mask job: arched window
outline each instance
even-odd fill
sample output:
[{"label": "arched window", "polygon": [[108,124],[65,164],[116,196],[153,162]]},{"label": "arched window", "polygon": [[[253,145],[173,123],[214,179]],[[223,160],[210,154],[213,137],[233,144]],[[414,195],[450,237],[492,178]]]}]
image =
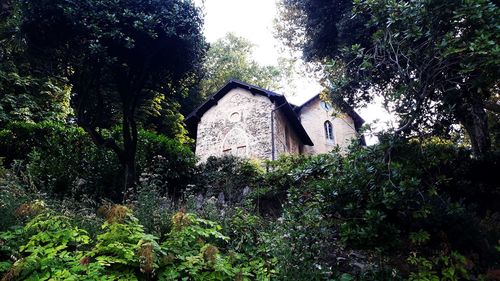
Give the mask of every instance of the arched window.
[{"label": "arched window", "polygon": [[248,137],[245,131],[238,127],[234,127],[225,135],[222,148],[222,155],[233,155],[241,157],[247,156],[248,152]]},{"label": "arched window", "polygon": [[330,121],[325,121],[324,126],[325,132],[325,136],[328,141],[334,141],[333,128],[333,127]]}]

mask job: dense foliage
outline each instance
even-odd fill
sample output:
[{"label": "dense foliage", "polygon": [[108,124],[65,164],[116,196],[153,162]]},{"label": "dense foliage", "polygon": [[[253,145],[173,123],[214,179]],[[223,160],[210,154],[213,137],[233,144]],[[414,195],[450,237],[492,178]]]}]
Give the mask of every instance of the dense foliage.
[{"label": "dense foliage", "polygon": [[[104,277],[108,280],[177,280],[187,278],[192,280],[247,280],[254,277],[259,267],[241,264],[238,254],[234,252],[229,255],[222,252],[217,245],[224,245],[229,238],[220,233],[221,228],[216,223],[198,218],[192,214],[180,212],[173,215],[171,221],[171,229],[161,241],[158,237],[144,232],[143,228],[127,207],[121,205],[103,206],[102,212],[106,219],[95,239],[91,238],[86,231],[74,225],[72,218],[41,208],[38,213],[22,228],[1,233],[0,238],[3,246],[0,252],[1,256],[6,256],[15,261],[2,261],[0,271],[10,268],[4,275],[3,280],[100,280]],[[35,202],[32,204],[42,204],[42,202]]]},{"label": "dense foliage", "polygon": [[[182,118],[175,112],[175,106],[169,103],[173,97],[181,95],[187,91],[187,87],[199,68],[199,64],[205,51],[205,42],[201,30],[203,21],[200,12],[191,1],[111,1],[107,0],[71,1],[14,1],[15,33],[5,35],[22,37],[25,44],[24,57],[29,61],[33,70],[45,77],[64,77],[71,92],[71,102],[75,115],[75,120],[89,135],[94,143],[114,152],[122,167],[124,187],[133,188],[137,179],[136,166],[139,120],[147,121],[150,116],[162,115],[172,121],[182,122]],[[119,124],[121,132],[119,138],[103,135],[101,131]],[[178,136],[183,129],[177,128],[169,132]],[[160,127],[166,124],[157,120],[149,120]]]},{"label": "dense foliage", "polygon": [[[51,275],[64,274],[94,278],[102,275],[132,278],[175,280],[183,276],[191,278],[235,279],[322,280],[472,280],[494,278],[499,263],[500,214],[496,203],[500,200],[499,175],[490,172],[499,168],[498,156],[492,155],[487,159],[473,159],[470,150],[436,138],[423,142],[386,141],[370,148],[356,147],[345,156],[336,152],[312,157],[296,156],[285,157],[273,162],[258,164],[236,158],[212,158],[197,168],[192,177],[183,180],[190,185],[177,200],[164,191],[170,183],[162,178],[166,173],[152,165],[144,174],[136,194],[131,194],[129,204],[138,219],[126,207],[107,205],[98,209],[98,203],[76,203],[70,200],[44,200],[47,195],[30,189],[29,178],[12,170],[3,171],[0,194],[0,209],[4,219],[2,239],[4,255],[3,270],[7,276]],[[39,234],[52,238],[50,246],[39,241]],[[65,232],[56,232],[55,225],[64,225]],[[46,247],[35,251],[37,256],[33,256],[33,247]],[[45,231],[32,232],[34,226]],[[52,267],[40,267],[47,262]],[[48,210],[57,205],[58,211]]]},{"label": "dense foliage", "polygon": [[[366,147],[354,143],[348,150],[335,149],[330,153],[315,156],[289,155],[272,162],[231,157],[213,158],[198,164],[182,123],[180,106],[195,100],[201,89],[190,86],[201,79],[204,48],[201,13],[190,0],[71,0],[39,1],[15,0],[0,3],[0,280],[416,280],[498,280],[500,276],[500,165],[498,107],[498,4],[488,0],[469,1],[283,0],[280,6],[282,19],[279,32],[290,45],[301,49],[308,60],[322,62],[325,84],[334,97],[356,106],[380,94],[398,114],[401,128],[380,134],[378,144]],[[269,87],[279,75],[274,67],[261,67],[249,59],[251,45],[243,39],[230,35],[212,45],[205,65],[209,71],[199,87],[207,94],[232,75]]]},{"label": "dense foliage", "polygon": [[[110,151],[101,149],[95,145],[83,129],[75,126],[68,126],[62,123],[44,122],[35,124],[31,123],[18,122],[10,124],[0,131],[0,156],[7,166],[16,166],[16,161],[30,176],[30,181],[37,189],[58,196],[69,196],[73,198],[89,197],[94,199],[101,198],[110,198],[114,200],[121,200],[126,192],[123,188],[122,170],[115,154]],[[194,173],[195,159],[193,153],[179,142],[158,134],[151,132],[139,130],[140,141],[138,146],[137,164],[141,173],[153,168],[161,170],[163,186],[163,192],[174,194],[186,188],[187,181]],[[107,131],[108,135],[119,135],[118,130]]]},{"label": "dense foliage", "polygon": [[491,111],[493,123],[499,123],[498,88],[500,63],[499,42],[500,30],[498,24],[500,9],[497,2],[488,0],[474,1],[465,0],[457,1],[417,1],[343,0],[327,1],[305,0],[282,0],[281,5],[281,24],[278,34],[290,46],[303,50],[305,59],[322,63],[324,72],[324,84],[333,99],[343,100],[354,106],[373,101],[375,96],[381,96],[388,107],[392,108],[399,118],[399,127],[395,129],[395,133],[406,135],[439,135],[445,138],[459,123],[466,132],[473,149],[478,156],[485,156],[491,148],[491,139],[488,124],[487,111]]},{"label": "dense foliage", "polygon": [[[325,156],[313,159],[293,173],[294,179],[303,183],[289,190],[287,206],[284,211],[285,223],[293,225],[298,220],[309,224],[308,234],[317,232],[317,236],[303,252],[313,252],[312,256],[326,267],[332,259],[338,258],[335,252],[326,251],[340,244],[348,249],[363,250],[359,263],[364,264],[380,274],[396,272],[402,276],[420,274],[418,261],[432,264],[435,276],[445,277],[438,270],[444,270],[436,259],[442,256],[450,256],[456,251],[468,257],[470,269],[489,268],[491,261],[498,261],[498,253],[495,249],[497,230],[490,232],[490,228],[499,222],[491,224],[490,216],[498,212],[495,202],[499,197],[498,177],[487,172],[489,168],[498,168],[497,160],[489,162],[471,161],[469,152],[439,141],[430,141],[425,143],[393,144],[389,147],[383,145],[352,153],[344,158]],[[303,247],[301,231],[291,240]],[[295,265],[299,271],[302,265],[299,258]],[[367,278],[383,279],[388,278],[380,276]],[[319,242],[327,247],[317,248]],[[454,280],[464,278],[457,275]]]},{"label": "dense foliage", "polygon": [[70,87],[63,78],[54,76],[48,77],[41,75],[34,70],[24,54],[24,47],[23,40],[16,35],[17,26],[18,22],[15,8],[7,3],[2,3],[2,7],[6,9],[0,18],[0,126],[4,126],[13,121],[30,122],[39,122],[45,120],[64,122],[70,115],[71,109],[69,104],[70,98]]}]

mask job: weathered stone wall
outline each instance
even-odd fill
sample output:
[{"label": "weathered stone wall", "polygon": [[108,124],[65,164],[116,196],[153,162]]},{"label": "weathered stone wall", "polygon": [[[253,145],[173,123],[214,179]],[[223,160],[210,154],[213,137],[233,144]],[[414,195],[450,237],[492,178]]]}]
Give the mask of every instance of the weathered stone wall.
[{"label": "weathered stone wall", "polygon": [[[240,88],[234,88],[223,97],[203,115],[198,123],[196,153],[200,161],[205,161],[210,156],[222,156],[226,154],[230,154],[242,157],[260,159],[272,159],[271,113],[275,105],[265,96],[254,94],[247,90]],[[334,114],[334,109],[327,111],[320,106],[320,99],[316,98],[303,107],[300,116],[302,124],[313,142],[315,146],[304,146],[280,109],[274,112],[274,136],[275,157],[284,154],[311,154],[326,153],[338,146],[344,151],[356,135],[353,119],[345,114]],[[323,123],[328,120],[332,123],[334,139],[333,141],[327,140]]]},{"label": "weathered stone wall", "polygon": [[267,97],[259,95],[253,94],[249,91],[241,88],[235,88],[227,93],[224,97],[219,100],[217,105],[212,107],[202,116],[197,129],[197,136],[196,155],[201,161],[205,161],[209,156],[221,156],[225,154],[231,154],[243,157],[261,159],[271,159],[271,110],[275,107]]},{"label": "weathered stone wall", "polygon": [[[352,139],[356,137],[356,133],[354,123],[351,117],[346,114],[335,112],[335,108],[329,111],[324,110],[320,105],[321,99],[318,97],[303,107],[300,114],[301,122],[314,144],[314,146],[304,146],[303,150],[304,154],[314,154],[330,152],[337,144],[342,150],[346,150]],[[331,122],[333,127],[333,132],[334,138],[333,142],[327,139],[325,133],[324,124],[327,120]]]},{"label": "weathered stone wall", "polygon": [[290,125],[283,113],[279,110],[280,109],[276,110],[274,115],[275,119],[275,155],[276,159],[283,154],[299,154],[301,150],[302,143],[296,133]]}]

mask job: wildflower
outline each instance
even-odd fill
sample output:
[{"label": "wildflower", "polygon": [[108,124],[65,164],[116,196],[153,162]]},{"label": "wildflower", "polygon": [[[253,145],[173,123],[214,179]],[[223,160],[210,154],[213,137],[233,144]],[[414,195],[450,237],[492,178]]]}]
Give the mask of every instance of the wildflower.
[{"label": "wildflower", "polygon": [[206,262],[214,262],[219,252],[218,248],[212,245],[208,244],[202,248],[202,250],[203,256]]},{"label": "wildflower", "polygon": [[148,242],[141,244],[139,250],[138,254],[140,263],[140,271],[143,273],[151,274],[154,270],[154,258],[155,258],[152,244]]}]

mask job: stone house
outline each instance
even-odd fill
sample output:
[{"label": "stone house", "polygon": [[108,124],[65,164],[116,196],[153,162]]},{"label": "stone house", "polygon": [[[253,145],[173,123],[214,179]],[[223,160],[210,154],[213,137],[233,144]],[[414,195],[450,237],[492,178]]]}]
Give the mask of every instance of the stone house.
[{"label": "stone house", "polygon": [[[328,103],[321,100],[318,94],[300,106],[290,104],[283,95],[235,80],[230,80],[226,85],[186,117],[186,126],[196,140],[196,156],[203,162],[210,156],[236,155],[241,157],[272,160],[283,154],[310,154],[327,153],[337,146],[344,150],[354,138],[358,138],[360,142],[364,143],[364,139],[358,135],[358,131],[364,121],[353,109],[345,105],[334,107]],[[344,108],[346,112],[337,112],[334,108]]]}]

